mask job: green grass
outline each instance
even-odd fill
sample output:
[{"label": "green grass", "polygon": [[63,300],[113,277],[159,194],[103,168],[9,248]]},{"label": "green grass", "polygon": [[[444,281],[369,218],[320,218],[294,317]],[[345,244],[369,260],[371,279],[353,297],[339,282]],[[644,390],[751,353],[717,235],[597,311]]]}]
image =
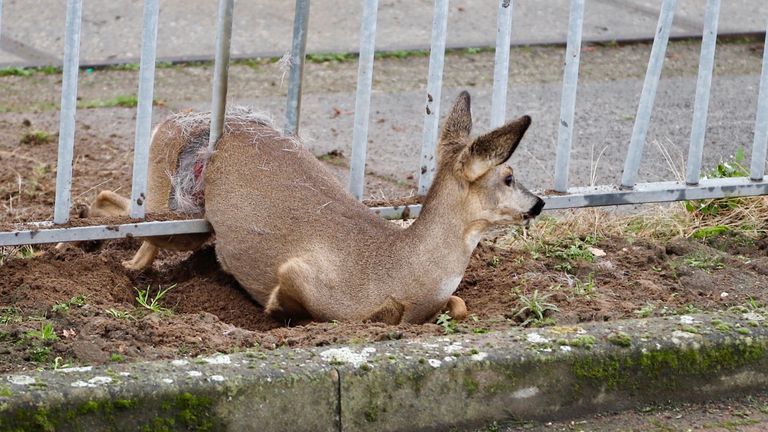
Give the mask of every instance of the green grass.
[{"label": "green grass", "polygon": [[41,67],[30,68],[18,67],[12,67],[0,68],[0,77],[7,76],[20,76],[25,77],[32,76],[38,74],[49,75],[54,74],[58,74],[62,72],[61,68],[57,66],[43,66]]},{"label": "green grass", "polygon": [[15,323],[21,322],[22,320],[21,312],[15,307],[11,306],[0,308],[0,325],[7,325]]},{"label": "green grass", "polygon": [[127,311],[123,311],[112,308],[108,309],[106,309],[105,312],[112,317],[117,319],[126,320],[130,320],[134,319],[133,315],[132,315]]},{"label": "green grass", "polygon": [[650,317],[653,313],[655,309],[654,305],[650,303],[648,303],[640,309],[634,311],[634,314],[641,318],[645,318]]},{"label": "green grass", "polygon": [[57,303],[52,306],[51,312],[58,313],[63,313],[68,311],[72,306],[81,307],[86,304],[86,295],[80,294],[73,297],[68,301]]},{"label": "green grass", "polygon": [[585,297],[591,297],[596,291],[597,286],[594,277],[594,273],[590,273],[589,272],[586,283],[577,278],[574,278],[573,292],[576,296]]},{"label": "green grass", "polygon": [[83,109],[101,108],[120,107],[127,107],[129,108],[136,107],[138,103],[138,99],[136,95],[119,95],[111,99],[84,101],[78,102],[77,107]]},{"label": "green grass", "polygon": [[690,267],[695,268],[709,272],[713,270],[719,270],[725,268],[725,266],[720,257],[710,256],[702,254],[695,254],[685,258],[684,263]]},{"label": "green grass", "polygon": [[171,312],[170,309],[163,307],[161,301],[167,292],[176,287],[176,283],[164,289],[158,287],[153,297],[151,290],[151,286],[148,286],[147,289],[143,290],[136,289],[137,293],[136,300],[139,305],[152,312]]},{"label": "green grass", "polygon": [[[744,201],[739,198],[719,198],[719,199],[688,201],[684,201],[684,206],[687,211],[691,213],[695,213],[706,216],[712,216],[738,207]],[[744,164],[746,159],[744,148],[739,148],[729,160],[718,163],[715,168],[703,175],[708,178],[722,178],[745,177],[750,175],[749,169]],[[722,230],[722,228],[717,228],[717,230]]]},{"label": "green grass", "polygon": [[23,135],[20,141],[21,144],[26,145],[40,145],[52,142],[53,139],[52,135],[45,131],[39,130],[33,130],[35,131],[28,132]]},{"label": "green grass", "polygon": [[559,308],[555,304],[547,302],[551,294],[540,294],[537,289],[530,295],[521,295],[518,299],[519,309],[516,310],[513,316],[521,320],[521,326],[534,326],[546,324],[554,324],[553,320],[547,320],[548,316],[555,312],[559,312]]},{"label": "green grass", "polygon": [[357,54],[349,53],[338,53],[329,52],[325,53],[306,54],[306,61],[310,63],[339,63],[351,61],[357,58]]},{"label": "green grass", "polygon": [[401,59],[413,58],[428,57],[430,52],[427,50],[396,50],[394,51],[383,51],[375,53],[375,59],[386,59],[390,58]]},{"label": "green grass", "polygon": [[39,331],[35,330],[31,330],[25,333],[25,338],[29,340],[38,340],[42,342],[51,342],[59,339],[56,334],[52,323],[48,322],[43,322]]}]

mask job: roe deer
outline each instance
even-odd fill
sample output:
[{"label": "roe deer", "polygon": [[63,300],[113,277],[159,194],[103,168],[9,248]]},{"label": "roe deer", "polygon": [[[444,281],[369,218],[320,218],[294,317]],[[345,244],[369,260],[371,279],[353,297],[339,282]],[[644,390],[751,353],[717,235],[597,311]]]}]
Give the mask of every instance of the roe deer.
[{"label": "roe deer", "polygon": [[[458,287],[472,253],[484,233],[492,226],[525,223],[540,213],[545,202],[519,184],[507,162],[532,121],[526,115],[475,139],[469,138],[472,125],[469,94],[462,91],[444,124],[438,147],[436,177],[426,197],[420,217],[407,228],[400,228],[378,217],[351,196],[325,167],[293,137],[285,136],[261,116],[242,110],[228,112],[224,133],[211,155],[206,152],[210,114],[179,114],[158,125],[153,135],[150,154],[148,212],[203,213],[215,232],[215,252],[224,270],[232,274],[246,291],[275,318],[308,317],[317,320],[369,320],[393,324],[426,322],[444,310],[457,320],[468,314],[463,299],[452,295]],[[123,264],[133,270],[150,265],[159,248],[197,249],[209,234],[147,238],[133,259]],[[121,214],[127,214],[128,201],[111,192],[101,192],[92,208],[121,208]]]}]

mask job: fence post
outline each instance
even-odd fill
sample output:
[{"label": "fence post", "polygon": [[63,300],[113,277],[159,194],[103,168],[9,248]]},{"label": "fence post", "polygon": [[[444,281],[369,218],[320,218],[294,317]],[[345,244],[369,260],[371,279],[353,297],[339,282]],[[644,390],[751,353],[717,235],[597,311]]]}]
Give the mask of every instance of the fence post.
[{"label": "fence post", "polygon": [[659,80],[662,68],[677,1],[678,0],[663,0],[654,40],[646,73],[640,100],[627,155],[621,183],[622,187],[627,188],[634,187],[645,142]]},{"label": "fence post", "polygon": [[55,203],[53,223],[62,224],[68,222],[71,196],[72,166],[74,147],[75,125],[79,63],[79,56],[82,10],[82,0],[67,0],[66,31],[64,45],[63,73],[60,118]]},{"label": "fence post", "polygon": [[363,0],[363,13],[360,34],[360,43],[358,77],[356,93],[352,152],[350,166],[350,174],[348,190],[356,199],[361,200],[363,195],[368,134],[369,116],[375,48],[378,0]]},{"label": "fence post", "polygon": [[448,7],[448,0],[435,0],[429,66],[423,138],[420,161],[420,173],[418,187],[418,194],[423,196],[427,193],[432,182],[436,168],[435,151],[439,126],[439,117],[443,71],[447,29]]},{"label": "fence post", "polygon": [[708,0],[706,10],[699,66],[691,134],[687,164],[686,177],[686,182],[689,186],[698,184],[701,170],[702,156],[707,124],[708,106],[709,102],[716,45],[720,0]]},{"label": "fence post", "polygon": [[132,179],[130,217],[135,218],[144,218],[145,212],[147,181],[147,174],[152,123],[153,97],[156,55],[156,49],[159,9],[159,0],[145,0],[144,5],[143,31],[141,52],[137,115],[136,123],[133,170]]},{"label": "fence post", "polygon": [[565,58],[565,62],[561,103],[561,112],[558,127],[558,140],[555,167],[555,178],[554,189],[559,192],[567,192],[568,186],[569,166],[573,135],[574,120],[582,37],[584,9],[584,0],[572,0],[570,5],[569,26]]},{"label": "fence post", "polygon": [[497,34],[495,51],[494,70],[492,101],[490,119],[490,128],[493,129],[501,126],[504,122],[506,118],[506,103],[508,87],[509,67],[512,23],[513,5],[512,0],[499,0],[499,4],[497,18]]},{"label": "fence post", "polygon": [[751,173],[750,178],[754,181],[762,181],[764,176],[766,157],[766,148],[768,145],[768,25],[767,27],[764,47],[760,88],[758,95],[758,103],[756,115],[755,129],[751,163]]},{"label": "fence post", "polygon": [[298,135],[301,106],[303,75],[306,46],[308,27],[310,4],[310,0],[296,0],[293,33],[291,50],[289,58],[289,82],[287,99],[286,118],[284,129],[284,135]]},{"label": "fence post", "polygon": [[213,83],[212,100],[211,122],[208,147],[209,151],[213,151],[216,143],[222,134],[224,123],[226,104],[229,65],[233,15],[234,0],[219,0],[216,41],[216,48]]}]

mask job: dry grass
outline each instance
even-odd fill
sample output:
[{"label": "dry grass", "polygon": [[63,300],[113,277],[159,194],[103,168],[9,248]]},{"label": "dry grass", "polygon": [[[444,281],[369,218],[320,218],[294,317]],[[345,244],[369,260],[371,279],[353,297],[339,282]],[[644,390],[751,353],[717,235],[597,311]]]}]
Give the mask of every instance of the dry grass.
[{"label": "dry grass", "polygon": [[[565,210],[542,216],[526,228],[514,228],[503,233],[496,239],[495,244],[500,247],[524,248],[538,242],[555,242],[562,239],[575,237],[648,239],[658,241],[665,241],[675,237],[707,237],[728,231],[735,232],[750,238],[758,238],[766,235],[768,231],[768,197],[748,197],[714,200],[692,201],[662,205],[648,205],[638,212],[627,214],[614,208],[593,208]],[[707,213],[699,209],[707,209],[718,208],[715,212]]]}]

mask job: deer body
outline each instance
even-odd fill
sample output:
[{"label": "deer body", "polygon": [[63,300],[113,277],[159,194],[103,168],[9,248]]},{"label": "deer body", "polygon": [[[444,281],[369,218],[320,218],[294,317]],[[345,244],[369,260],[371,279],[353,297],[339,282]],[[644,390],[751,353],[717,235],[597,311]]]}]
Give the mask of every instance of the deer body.
[{"label": "deer body", "polygon": [[[504,164],[517,146],[531,119],[524,117],[475,140],[470,140],[469,94],[461,94],[444,127],[439,148],[437,177],[426,199],[420,216],[409,228],[400,228],[374,215],[366,206],[354,199],[311,153],[261,120],[230,122],[204,169],[204,214],[215,232],[217,256],[224,270],[232,274],[244,289],[275,318],[310,317],[317,320],[369,320],[390,323],[425,322],[444,310],[459,320],[467,315],[463,300],[454,296],[474,249],[489,226],[523,222],[539,213],[544,202],[515,182],[510,168]],[[182,190],[200,189],[200,179],[173,182],[182,166],[198,166],[188,161],[197,148],[189,148],[189,141],[206,135],[207,131],[182,131],[178,122],[166,121],[157,129],[152,141],[149,199],[150,210],[175,209],[188,202]],[[204,235],[148,239],[127,267],[141,267],[150,264],[158,247],[197,248],[205,239]]]}]

